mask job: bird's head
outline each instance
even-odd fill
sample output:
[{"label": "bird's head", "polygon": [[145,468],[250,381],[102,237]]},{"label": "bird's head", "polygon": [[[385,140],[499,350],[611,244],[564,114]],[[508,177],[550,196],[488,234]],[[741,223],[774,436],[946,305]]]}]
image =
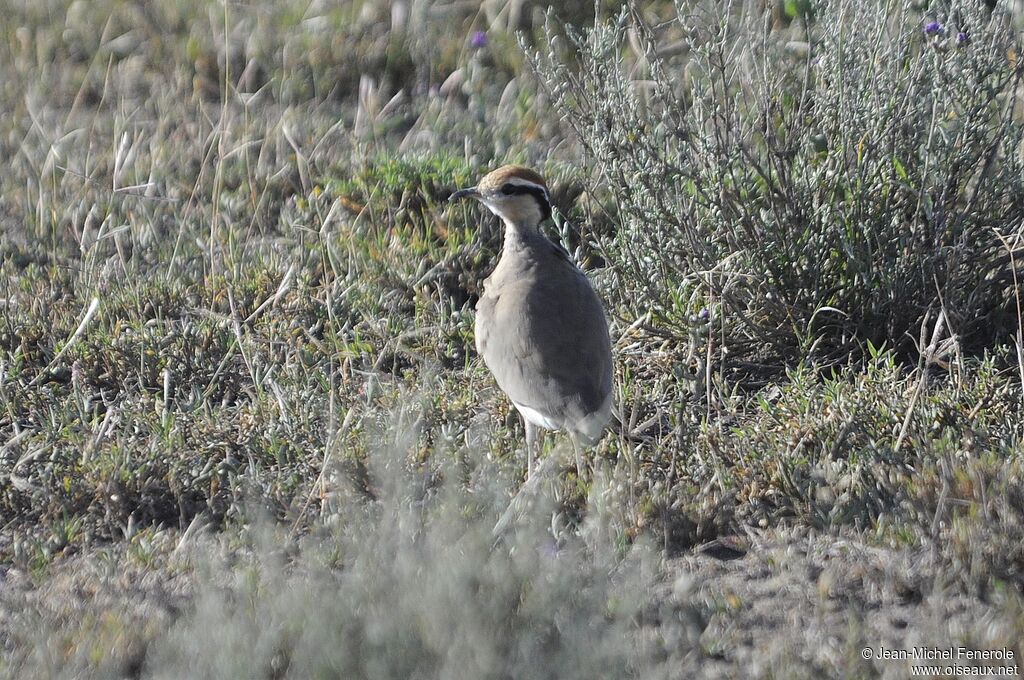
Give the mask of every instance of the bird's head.
[{"label": "bird's head", "polygon": [[551,215],[550,197],[544,180],[538,173],[520,166],[506,165],[495,170],[484,176],[476,186],[456,191],[449,197],[452,201],[464,198],[473,198],[481,202],[492,212],[508,223],[519,227],[526,226],[534,228]]}]

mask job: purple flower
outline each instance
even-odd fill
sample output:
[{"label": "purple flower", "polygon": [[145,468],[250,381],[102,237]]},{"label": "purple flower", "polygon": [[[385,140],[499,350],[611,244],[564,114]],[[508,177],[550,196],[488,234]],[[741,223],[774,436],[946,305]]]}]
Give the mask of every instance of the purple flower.
[{"label": "purple flower", "polygon": [[710,319],[710,312],[707,308],[703,308],[698,312],[698,317],[701,321],[707,323]]},{"label": "purple flower", "polygon": [[475,31],[470,38],[470,43],[471,47],[478,49],[485,47],[488,42],[487,34],[483,31]]},{"label": "purple flower", "polygon": [[964,31],[960,31],[957,36],[957,44],[963,45],[968,44],[970,40],[969,35]]},{"label": "purple flower", "polygon": [[945,34],[945,29],[942,24],[936,21],[932,21],[927,24],[924,28],[924,33],[929,36],[941,36]]}]

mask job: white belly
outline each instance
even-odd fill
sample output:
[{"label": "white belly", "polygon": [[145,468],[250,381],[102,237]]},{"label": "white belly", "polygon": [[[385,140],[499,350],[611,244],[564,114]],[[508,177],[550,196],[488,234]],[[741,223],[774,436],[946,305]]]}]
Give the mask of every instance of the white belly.
[{"label": "white belly", "polygon": [[532,408],[513,402],[513,404],[520,413],[524,419],[532,424],[545,429],[554,430],[559,430],[563,428],[562,424]]}]

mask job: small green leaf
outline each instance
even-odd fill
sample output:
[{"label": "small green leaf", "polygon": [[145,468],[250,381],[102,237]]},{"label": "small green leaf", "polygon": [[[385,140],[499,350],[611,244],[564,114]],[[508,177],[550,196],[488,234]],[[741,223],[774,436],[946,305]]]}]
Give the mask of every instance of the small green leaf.
[{"label": "small green leaf", "polygon": [[894,157],[893,160],[893,164],[896,172],[899,178],[903,181],[907,181],[908,177],[908,173],[902,163],[898,159]]}]

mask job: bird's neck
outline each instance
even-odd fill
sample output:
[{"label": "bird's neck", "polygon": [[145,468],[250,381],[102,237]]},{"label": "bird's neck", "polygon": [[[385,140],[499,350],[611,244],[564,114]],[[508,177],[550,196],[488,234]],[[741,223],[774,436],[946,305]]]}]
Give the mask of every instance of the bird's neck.
[{"label": "bird's neck", "polygon": [[504,231],[504,238],[506,245],[524,245],[535,241],[539,238],[543,238],[539,230],[539,224],[533,223],[526,221],[515,222],[510,220],[503,220],[505,228]]}]

